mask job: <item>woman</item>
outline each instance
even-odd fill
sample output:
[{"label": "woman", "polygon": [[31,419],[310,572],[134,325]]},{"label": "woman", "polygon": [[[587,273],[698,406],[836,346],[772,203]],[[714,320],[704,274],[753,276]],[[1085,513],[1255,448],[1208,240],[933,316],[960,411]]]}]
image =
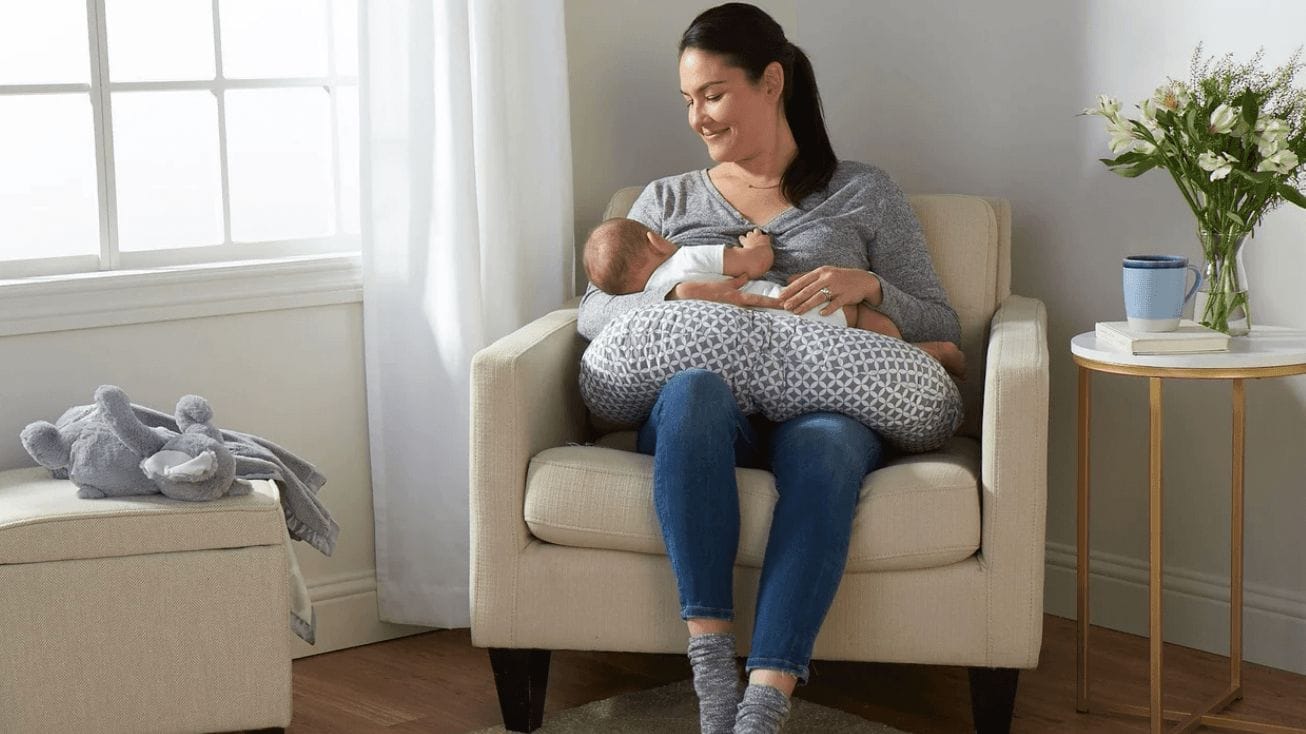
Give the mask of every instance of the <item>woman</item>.
[{"label": "woman", "polygon": [[[743,417],[723,379],[704,370],[689,370],[669,380],[639,433],[638,450],[654,456],[654,503],[677,583],[704,732],[777,731],[787,715],[794,685],[806,681],[813,643],[843,575],[855,506],[864,477],[882,463],[883,447],[878,435],[847,416],[831,413],[806,414],[778,424]],[[779,306],[798,313],[819,307],[824,314],[861,301],[881,312],[908,341],[959,341],[959,325],[930,263],[917,220],[902,192],[880,169],[835,158],[825,127],[811,63],[765,12],[741,2],[705,10],[686,30],[680,42],[680,84],[691,129],[702,138],[717,166],[655,181],[644,190],[628,215],[681,245],[721,244],[758,225],[774,237],[775,263],[768,277],[787,285],[776,301],[736,290],[742,282],[681,282],[666,292],[611,296],[590,286],[580,306],[578,330],[592,339],[613,316],[659,300],[695,298],[748,306]],[[753,636],[746,668],[750,682],[740,701],[734,657],[732,575],[740,528],[735,466],[766,468],[774,474],[778,494],[761,574]]]}]

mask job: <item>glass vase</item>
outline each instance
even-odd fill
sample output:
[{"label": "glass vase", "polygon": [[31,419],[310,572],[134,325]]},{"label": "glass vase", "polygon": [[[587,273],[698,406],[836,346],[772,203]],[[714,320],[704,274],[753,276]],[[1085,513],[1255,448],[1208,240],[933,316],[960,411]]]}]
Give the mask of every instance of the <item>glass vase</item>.
[{"label": "glass vase", "polygon": [[1252,329],[1248,288],[1246,283],[1242,251],[1243,245],[1250,233],[1246,231],[1229,231],[1217,232],[1199,229],[1198,234],[1204,256],[1203,281],[1196,294],[1194,313],[1196,321],[1210,328],[1234,336],[1246,335]]}]

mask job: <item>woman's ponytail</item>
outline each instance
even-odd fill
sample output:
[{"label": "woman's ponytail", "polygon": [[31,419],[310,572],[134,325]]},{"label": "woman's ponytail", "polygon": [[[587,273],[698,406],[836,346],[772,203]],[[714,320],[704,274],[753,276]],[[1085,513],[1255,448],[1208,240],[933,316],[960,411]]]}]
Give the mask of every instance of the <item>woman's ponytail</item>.
[{"label": "woman's ponytail", "polygon": [[781,189],[786,198],[797,207],[808,195],[825,189],[833,175],[838,163],[826,130],[820,97],[811,63],[803,51],[787,40],[780,25],[764,11],[747,3],[731,2],[708,9],[695,18],[682,36],[679,48],[681,54],[689,47],[721,55],[732,65],[743,69],[753,83],[757,83],[770,63],[779,62],[784,70],[785,84],[783,97],[784,113],[798,148],[797,155],[782,175]]},{"label": "woman's ponytail", "polygon": [[781,188],[787,199],[796,204],[810,194],[825,189],[832,177],[838,162],[825,127],[822,105],[813,68],[806,54],[796,45],[787,42],[785,70],[786,74],[784,100],[785,115],[798,148],[798,154],[783,174]]}]

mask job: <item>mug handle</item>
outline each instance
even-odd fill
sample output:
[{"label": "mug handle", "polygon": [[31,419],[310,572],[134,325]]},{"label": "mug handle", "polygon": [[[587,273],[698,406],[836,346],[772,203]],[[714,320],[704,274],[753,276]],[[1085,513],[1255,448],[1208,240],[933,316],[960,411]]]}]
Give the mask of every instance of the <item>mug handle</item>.
[{"label": "mug handle", "polygon": [[1185,267],[1194,274],[1195,280],[1192,286],[1185,295],[1183,303],[1186,305],[1193,296],[1203,282],[1203,274],[1195,267],[1190,265]]}]

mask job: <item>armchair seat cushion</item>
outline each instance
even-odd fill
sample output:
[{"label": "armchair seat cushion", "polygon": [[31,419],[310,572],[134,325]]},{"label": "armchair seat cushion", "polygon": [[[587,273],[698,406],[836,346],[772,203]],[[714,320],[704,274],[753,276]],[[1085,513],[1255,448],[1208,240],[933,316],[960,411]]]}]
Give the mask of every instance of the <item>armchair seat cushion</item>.
[{"label": "armchair seat cushion", "polygon": [[[971,438],[954,437],[940,451],[899,457],[868,476],[862,487],[849,549],[847,573],[919,569],[950,565],[976,554],[980,541],[980,445]],[[633,432],[621,432],[603,437],[597,445],[556,447],[540,452],[531,460],[527,475],[524,516],[531,533],[542,541],[561,545],[665,555],[665,548],[652,500],[652,457],[633,452]],[[737,565],[761,568],[773,508],[778,495],[770,472],[754,469],[737,469],[741,520]]]}]

